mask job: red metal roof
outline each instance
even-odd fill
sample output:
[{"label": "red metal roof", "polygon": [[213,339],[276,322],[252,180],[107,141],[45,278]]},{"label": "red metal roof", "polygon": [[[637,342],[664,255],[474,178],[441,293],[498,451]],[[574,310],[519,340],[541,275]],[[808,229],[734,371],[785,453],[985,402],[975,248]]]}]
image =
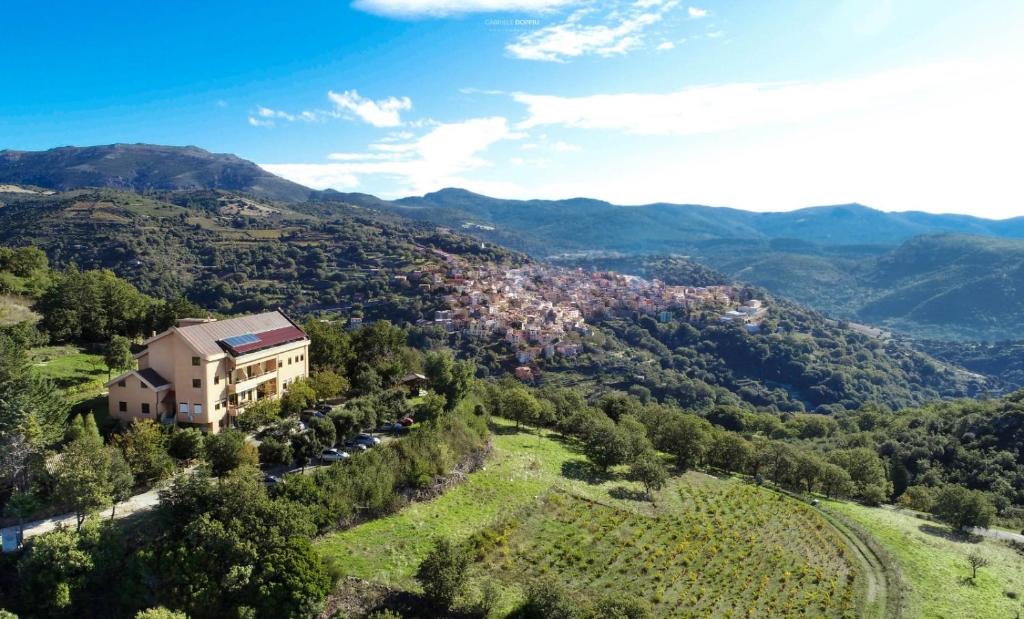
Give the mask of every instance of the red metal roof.
[{"label": "red metal roof", "polygon": [[298,341],[306,338],[306,334],[302,330],[295,326],[291,326],[253,334],[258,338],[256,342],[249,343],[237,346],[231,346],[222,341],[218,343],[228,352],[233,356],[238,356],[284,344],[290,342]]}]

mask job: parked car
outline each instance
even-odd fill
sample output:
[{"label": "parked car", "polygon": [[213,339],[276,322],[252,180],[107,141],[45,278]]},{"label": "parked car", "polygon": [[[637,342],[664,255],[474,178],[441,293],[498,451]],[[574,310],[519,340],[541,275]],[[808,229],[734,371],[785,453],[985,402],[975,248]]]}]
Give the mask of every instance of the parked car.
[{"label": "parked car", "polygon": [[300,419],[307,420],[315,415],[318,411],[311,409],[305,409],[300,412]]},{"label": "parked car", "polygon": [[333,409],[333,405],[322,403],[316,406],[316,410],[320,412],[325,414],[330,413]]},{"label": "parked car", "polygon": [[370,445],[375,446],[380,444],[380,439],[369,434],[362,433],[356,436],[354,440],[358,442]]},{"label": "parked car", "polygon": [[352,450],[361,452],[365,451],[369,449],[368,445],[364,443],[357,442],[353,439],[345,442],[344,445],[347,448]]},{"label": "parked car", "polygon": [[399,421],[400,424],[405,427],[409,427],[409,426],[413,425],[414,421],[411,417],[405,417]]},{"label": "parked car", "polygon": [[282,480],[278,477],[270,474],[265,474],[263,480],[265,484],[272,485],[280,482]]},{"label": "parked car", "polygon": [[348,453],[334,448],[323,449],[320,457],[323,462],[335,462],[344,460],[350,457]]}]

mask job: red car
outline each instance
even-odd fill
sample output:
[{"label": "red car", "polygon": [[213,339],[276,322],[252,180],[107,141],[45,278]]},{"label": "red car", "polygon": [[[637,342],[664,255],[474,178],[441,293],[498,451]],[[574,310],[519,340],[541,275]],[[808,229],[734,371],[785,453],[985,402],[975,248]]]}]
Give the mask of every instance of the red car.
[{"label": "red car", "polygon": [[399,423],[403,426],[407,427],[411,426],[414,422],[414,420],[410,417],[406,417],[397,422]]}]

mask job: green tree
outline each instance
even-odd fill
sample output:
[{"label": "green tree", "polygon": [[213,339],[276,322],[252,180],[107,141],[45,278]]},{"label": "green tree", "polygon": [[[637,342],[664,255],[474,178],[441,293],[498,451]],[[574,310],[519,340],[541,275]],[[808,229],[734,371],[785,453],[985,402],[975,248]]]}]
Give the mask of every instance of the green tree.
[{"label": "green tree", "polygon": [[54,476],[54,496],[57,501],[71,509],[76,514],[76,527],[80,530],[85,519],[89,514],[111,504],[113,491],[109,471],[109,458],[101,441],[88,436],[82,436],[68,445],[62,455],[59,466]]},{"label": "green tree", "polygon": [[115,517],[117,503],[128,500],[133,494],[135,480],[130,467],[120,450],[114,447],[106,447],[107,471],[111,492],[111,520]]},{"label": "green tree", "polygon": [[677,465],[684,470],[693,468],[703,461],[710,441],[712,427],[708,422],[695,416],[681,413],[674,413],[664,422],[659,435],[659,448],[675,457]]},{"label": "green tree", "polygon": [[445,350],[427,353],[424,365],[425,375],[433,390],[446,398],[446,410],[453,410],[469,391],[475,371],[473,364],[469,362],[455,361],[450,351]]},{"label": "green tree", "polygon": [[908,487],[899,498],[899,502],[900,506],[910,509],[923,512],[931,512],[934,506],[934,498],[932,489],[926,486],[918,485],[913,485]]},{"label": "green tree", "polygon": [[196,460],[203,456],[204,435],[200,430],[193,428],[176,428],[171,434],[168,440],[167,452],[173,457],[179,460]]},{"label": "green tree", "polygon": [[69,615],[76,597],[86,584],[88,576],[94,566],[93,558],[82,535],[70,529],[60,527],[54,530],[32,538],[18,564],[18,576],[25,600],[31,600],[33,606],[42,616],[59,617]]},{"label": "green tree", "polygon": [[995,515],[995,510],[989,498],[981,491],[971,490],[958,485],[948,485],[935,492],[933,512],[939,519],[946,523],[955,531],[960,531],[974,527],[985,528],[989,526]]},{"label": "green tree", "polygon": [[188,619],[186,614],[179,612],[170,610],[163,607],[158,607],[140,611],[136,614],[134,619]]},{"label": "green tree", "polygon": [[519,609],[518,614],[522,619],[578,619],[582,615],[579,604],[572,599],[561,584],[553,578],[549,576],[532,581],[527,588],[527,594],[525,602]]},{"label": "green tree", "polygon": [[214,476],[221,477],[241,466],[246,465],[258,466],[258,452],[254,446],[246,442],[244,434],[236,429],[228,428],[216,434],[208,435],[205,441],[206,456]]},{"label": "green tree", "polygon": [[332,370],[319,370],[311,373],[309,380],[312,388],[320,399],[328,399],[343,395],[350,389],[349,383],[343,376]]},{"label": "green tree", "polygon": [[668,478],[667,469],[653,450],[646,450],[637,456],[630,466],[630,478],[643,484],[646,493],[649,498],[653,496],[652,491],[660,490],[665,484]]},{"label": "green tree", "polygon": [[848,495],[852,487],[852,483],[849,475],[844,468],[829,462],[825,462],[821,468],[820,481],[822,489],[828,498],[839,497],[844,497]]},{"label": "green tree", "polygon": [[156,421],[150,420],[136,420],[131,422],[126,431],[113,437],[112,443],[121,450],[133,473],[140,480],[149,483],[165,479],[173,473],[175,465],[167,450],[168,436]]},{"label": "green tree", "polygon": [[437,608],[445,610],[451,609],[455,601],[464,588],[468,575],[468,570],[471,564],[471,557],[465,549],[444,538],[440,538],[435,541],[433,548],[420,564],[416,574],[416,579],[423,588],[426,599]]},{"label": "green tree", "polygon": [[134,359],[131,352],[131,344],[129,339],[121,335],[113,335],[104,350],[104,361],[108,369],[108,380],[113,371],[121,372],[130,369],[134,366]]},{"label": "green tree", "polygon": [[261,442],[258,448],[260,461],[265,464],[278,464],[287,465],[291,463],[293,459],[292,448],[291,443],[273,436],[267,436]]},{"label": "green tree", "polygon": [[334,423],[329,419],[325,418],[313,417],[309,422],[309,427],[314,433],[319,444],[324,447],[331,447],[335,445],[337,441],[337,435]]},{"label": "green tree", "polygon": [[611,419],[602,414],[594,420],[584,441],[583,451],[592,462],[606,472],[610,467],[626,462],[630,455],[630,446],[625,436]]},{"label": "green tree", "polygon": [[280,400],[280,406],[281,414],[285,416],[293,415],[297,415],[303,410],[308,409],[316,404],[317,394],[310,385],[308,381],[303,379],[299,379],[290,384]]},{"label": "green tree", "polygon": [[431,392],[424,396],[414,409],[414,415],[417,420],[421,422],[429,422],[437,420],[444,414],[446,402],[443,396]]}]

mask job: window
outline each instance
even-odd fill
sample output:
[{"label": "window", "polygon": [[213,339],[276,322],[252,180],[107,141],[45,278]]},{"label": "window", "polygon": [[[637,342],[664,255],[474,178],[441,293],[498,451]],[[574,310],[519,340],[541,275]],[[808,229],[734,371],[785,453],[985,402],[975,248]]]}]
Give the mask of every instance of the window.
[{"label": "window", "polygon": [[149,403],[142,403],[141,406],[141,413],[145,415],[145,414],[149,414],[150,410],[150,406]]},{"label": "window", "polygon": [[145,382],[141,380],[139,382],[139,387],[142,389],[148,388]]},{"label": "window", "polygon": [[214,379],[214,383],[215,385],[219,384],[219,379],[220,379],[219,375],[215,374]]},{"label": "window", "polygon": [[220,410],[221,406],[222,405],[218,402],[219,403],[215,403],[214,410]]},{"label": "window", "polygon": [[201,386],[201,379],[192,379],[192,387],[197,389],[202,387]]},{"label": "window", "polygon": [[191,362],[192,366],[199,366],[200,364],[200,357],[194,356],[191,358]]},{"label": "window", "polygon": [[194,404],[193,406],[193,410],[196,415],[202,415],[203,411],[203,407],[202,404]]},{"label": "window", "polygon": [[118,402],[118,410],[121,412],[126,412],[127,410],[127,403],[123,401]]},{"label": "window", "polygon": [[179,413],[186,414],[188,413],[189,409],[188,403],[187,403],[181,402],[183,403],[179,403]]},{"label": "window", "polygon": [[292,363],[292,359],[290,356],[288,359],[288,364],[291,365]]},{"label": "window", "polygon": [[122,380],[117,383],[119,387],[126,387],[126,381],[124,380]]}]

